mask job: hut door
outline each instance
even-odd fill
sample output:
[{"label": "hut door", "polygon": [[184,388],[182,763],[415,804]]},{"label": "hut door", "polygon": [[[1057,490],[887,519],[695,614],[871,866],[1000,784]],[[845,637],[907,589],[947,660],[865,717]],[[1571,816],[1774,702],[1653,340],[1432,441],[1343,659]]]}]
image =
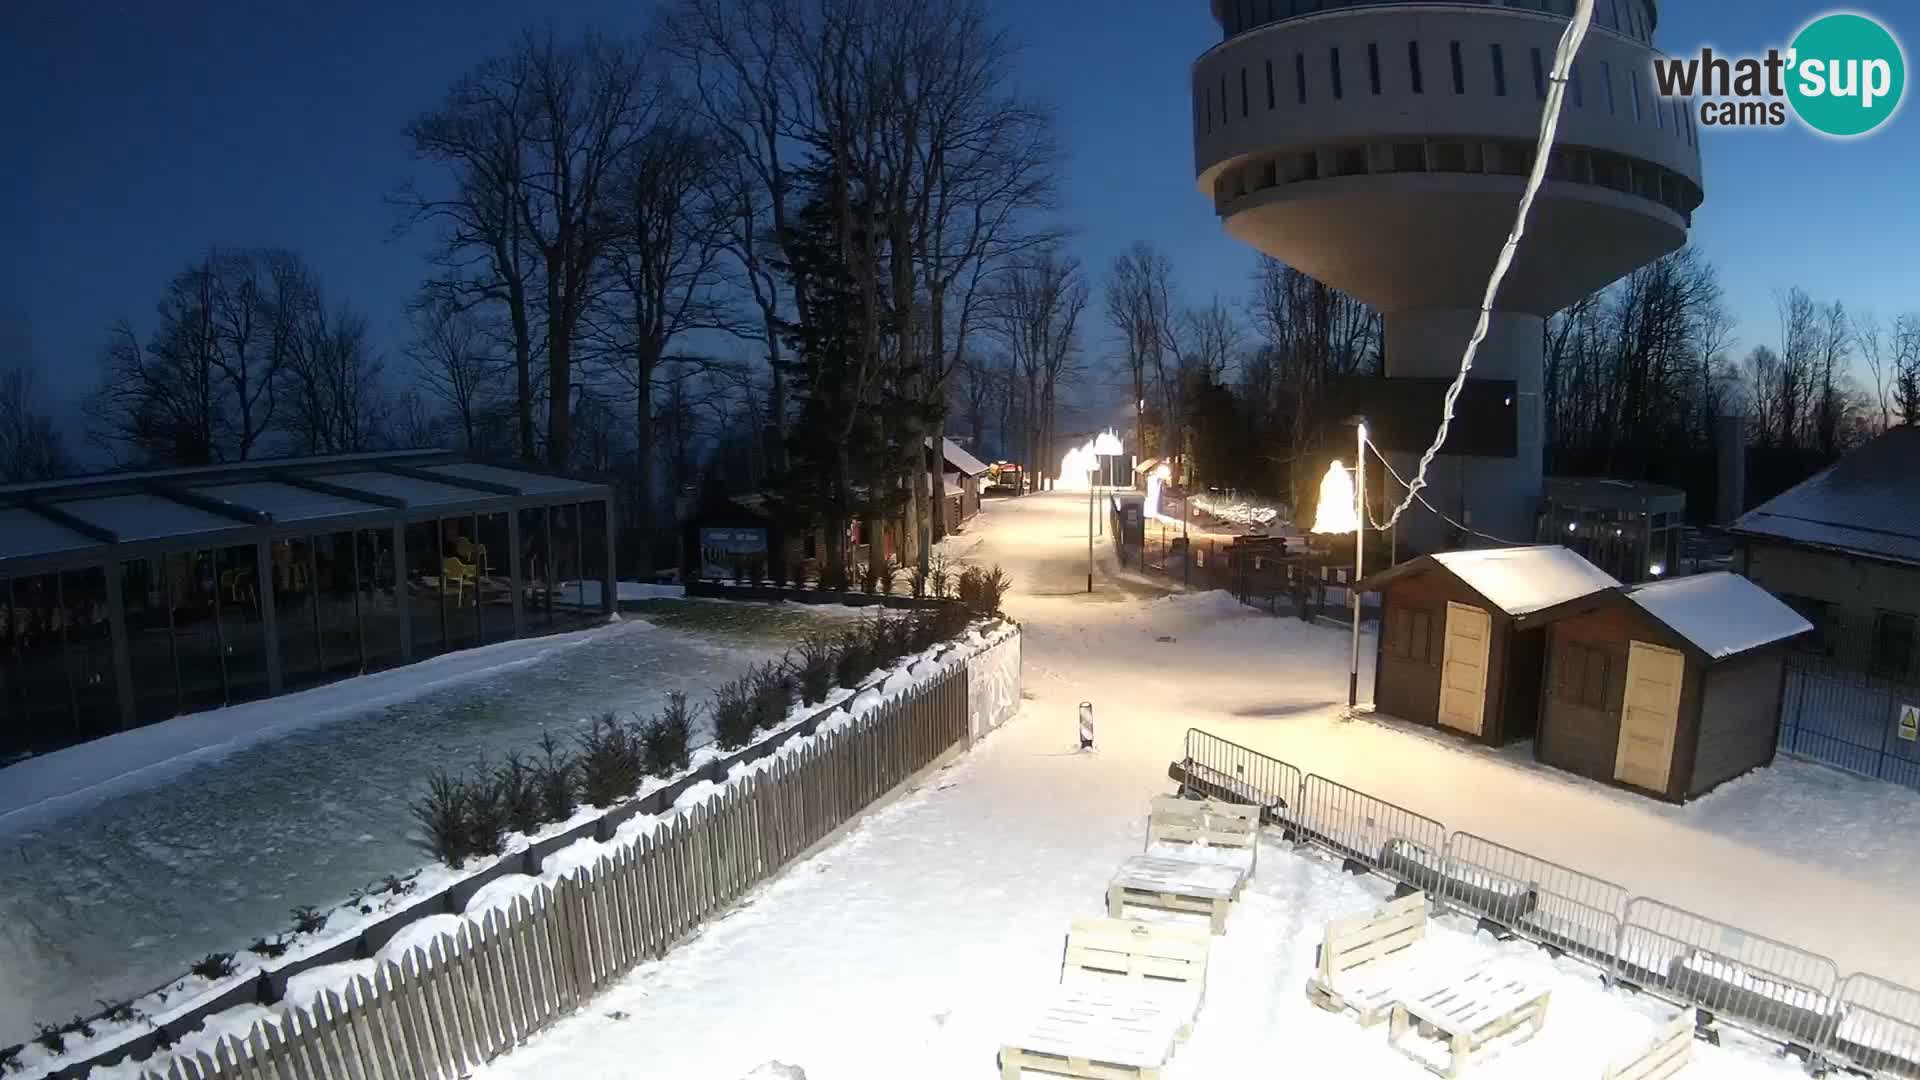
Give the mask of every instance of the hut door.
[{"label": "hut door", "polygon": [[1680,700],[1685,669],[1684,655],[1677,651],[1636,641],[1631,641],[1619,743],[1616,751],[1615,780],[1647,790],[1664,793],[1668,788],[1676,738]]},{"label": "hut door", "polygon": [[1477,607],[1449,602],[1447,617],[1438,718],[1441,725],[1475,736],[1482,734],[1484,717],[1491,620],[1489,613]]}]

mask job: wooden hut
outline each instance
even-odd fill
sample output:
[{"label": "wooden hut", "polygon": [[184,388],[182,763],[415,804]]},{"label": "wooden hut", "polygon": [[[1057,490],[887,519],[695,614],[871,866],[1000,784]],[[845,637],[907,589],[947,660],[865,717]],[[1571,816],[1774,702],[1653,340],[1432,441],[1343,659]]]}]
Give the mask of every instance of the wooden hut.
[{"label": "wooden hut", "polygon": [[1774,756],[1784,672],[1784,642],[1813,628],[1803,617],[1743,576],[1720,572],[1656,582],[1581,598],[1549,612],[1547,673],[1536,752],[1538,760],[1588,777],[1622,785],[1681,803],[1753,768],[1769,764]]},{"label": "wooden hut", "polygon": [[1415,558],[1361,581],[1359,588],[1382,594],[1382,620],[1375,670],[1374,699],[1379,713],[1419,723],[1439,726],[1493,746],[1531,737],[1536,730],[1546,644],[1542,611],[1618,586],[1617,581],[1563,546],[1535,546],[1446,552]]}]

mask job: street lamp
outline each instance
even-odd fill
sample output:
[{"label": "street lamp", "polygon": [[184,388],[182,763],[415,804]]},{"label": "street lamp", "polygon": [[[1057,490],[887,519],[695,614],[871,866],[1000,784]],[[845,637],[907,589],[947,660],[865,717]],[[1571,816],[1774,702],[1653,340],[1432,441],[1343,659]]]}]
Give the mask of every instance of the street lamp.
[{"label": "street lamp", "polygon": [[[1348,480],[1346,468],[1337,460],[1333,462],[1322,484],[1322,496],[1313,531],[1317,533],[1354,533],[1356,546],[1354,576],[1349,588],[1352,618],[1349,681],[1349,714],[1357,705],[1357,693],[1359,660],[1360,592],[1357,586],[1364,574],[1364,538],[1367,516],[1365,500],[1364,467],[1367,444],[1367,429],[1364,417],[1353,417],[1356,428],[1356,464]],[[1349,484],[1352,491],[1351,510],[1345,504]]]},{"label": "street lamp", "polygon": [[1102,463],[1102,458],[1122,454],[1124,449],[1116,434],[1109,430],[1098,434],[1088,445],[1089,457],[1093,464],[1088,473],[1089,501],[1088,559],[1087,574],[1087,592],[1091,593],[1093,585],[1094,540],[1097,517],[1095,510],[1098,469]]}]

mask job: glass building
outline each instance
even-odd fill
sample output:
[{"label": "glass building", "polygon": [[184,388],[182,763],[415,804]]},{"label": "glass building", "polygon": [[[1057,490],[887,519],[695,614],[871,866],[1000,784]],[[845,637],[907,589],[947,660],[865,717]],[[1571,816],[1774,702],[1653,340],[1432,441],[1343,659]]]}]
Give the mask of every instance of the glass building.
[{"label": "glass building", "polygon": [[1633,584],[1679,573],[1680,543],[1684,529],[1686,496],[1684,491],[1661,485],[1592,478],[1549,478],[1536,535],[1537,542],[1567,546],[1624,584]]},{"label": "glass building", "polygon": [[270,696],[494,641],[583,627],[604,621],[613,604],[613,491],[606,483],[510,466],[484,464],[438,450],[278,460],[0,486],[0,764],[184,713]]}]

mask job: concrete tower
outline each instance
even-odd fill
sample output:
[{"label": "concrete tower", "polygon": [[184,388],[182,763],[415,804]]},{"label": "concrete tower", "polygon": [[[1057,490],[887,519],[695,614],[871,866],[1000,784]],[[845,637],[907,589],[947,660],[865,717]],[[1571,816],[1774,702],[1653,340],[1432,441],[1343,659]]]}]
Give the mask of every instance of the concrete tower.
[{"label": "concrete tower", "polygon": [[[1536,141],[1555,48],[1573,10],[1573,0],[1404,0],[1391,4],[1346,0],[1210,0],[1225,38],[1193,64],[1195,164],[1200,191],[1212,198],[1229,234],[1383,311],[1388,377],[1451,379],[1471,332],[1495,258],[1512,227]],[[1597,0],[1594,23],[1578,55],[1547,177],[1471,376],[1512,382],[1513,457],[1440,455],[1428,473],[1427,500],[1482,532],[1530,542],[1543,484],[1543,319],[1683,243],[1702,192],[1697,134],[1685,105],[1657,98],[1650,81],[1656,0]],[[1426,551],[1441,546],[1448,528],[1416,504],[1401,521],[1400,545]],[[1407,478],[1418,454],[1391,453],[1388,460]],[[1423,442],[1440,419],[1436,395]]]}]

